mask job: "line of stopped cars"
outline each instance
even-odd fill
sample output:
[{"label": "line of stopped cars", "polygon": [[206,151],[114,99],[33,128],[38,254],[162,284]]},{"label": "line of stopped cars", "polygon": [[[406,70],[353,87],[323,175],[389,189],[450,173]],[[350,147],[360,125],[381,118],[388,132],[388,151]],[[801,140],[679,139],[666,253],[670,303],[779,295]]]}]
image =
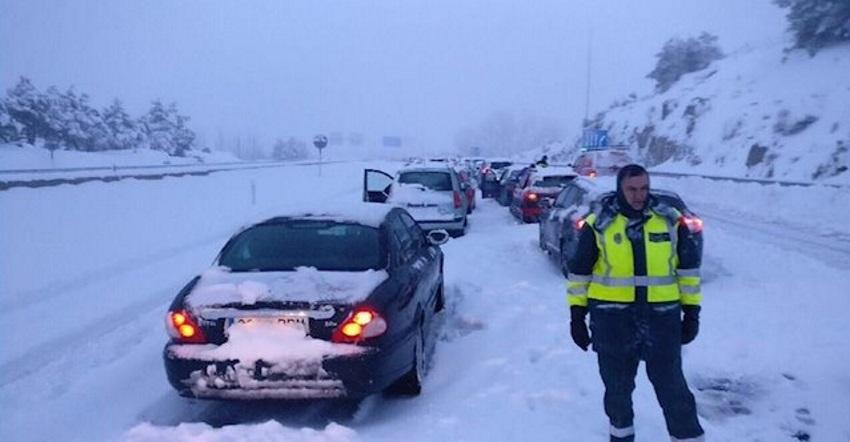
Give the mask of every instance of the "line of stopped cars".
[{"label": "line of stopped cars", "polygon": [[[487,198],[504,196],[506,182],[516,176],[510,211],[522,221],[539,221],[541,248],[558,260],[566,276],[566,256],[585,215],[612,192],[603,192],[597,181],[560,166],[515,168],[507,161],[482,161],[461,166],[435,161],[408,164],[393,174],[374,169],[364,170],[362,202],[332,209],[323,208],[280,215],[243,228],[227,241],[208,270],[193,278],[175,297],[166,315],[167,342],[163,354],[168,381],[181,396],[225,400],[358,399],[379,392],[418,396],[433,347],[438,314],[445,308],[442,243],[467,232],[477,186]],[[701,222],[675,193],[655,190],[653,196],[677,208],[696,230],[701,230]]]}]

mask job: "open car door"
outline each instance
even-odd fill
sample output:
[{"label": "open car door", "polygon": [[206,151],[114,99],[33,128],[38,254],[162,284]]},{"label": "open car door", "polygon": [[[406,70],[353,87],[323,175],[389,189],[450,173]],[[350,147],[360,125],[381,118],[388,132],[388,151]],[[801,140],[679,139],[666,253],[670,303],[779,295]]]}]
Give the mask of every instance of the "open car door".
[{"label": "open car door", "polygon": [[364,169],[363,196],[363,202],[375,202],[384,203],[388,198],[392,184],[394,180],[392,176],[382,171],[374,169]]}]

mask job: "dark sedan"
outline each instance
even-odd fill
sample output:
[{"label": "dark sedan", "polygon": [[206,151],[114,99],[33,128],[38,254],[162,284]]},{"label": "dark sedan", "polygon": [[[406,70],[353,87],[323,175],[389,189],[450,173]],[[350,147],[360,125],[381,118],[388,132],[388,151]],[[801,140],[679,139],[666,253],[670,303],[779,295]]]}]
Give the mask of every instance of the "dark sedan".
[{"label": "dark sedan", "polygon": [[[539,244],[542,250],[556,259],[565,276],[569,273],[567,262],[570,251],[575,245],[578,233],[583,226],[585,217],[605,198],[614,198],[614,192],[602,192],[595,180],[579,177],[567,184],[554,201],[546,200],[543,206],[548,206],[540,218],[539,225]],[[681,221],[693,234],[691,238],[695,241],[700,254],[702,250],[702,220],[688,208],[680,196],[673,192],[654,188],[651,192],[651,198],[658,202],[662,202],[677,209],[682,214]]]},{"label": "dark sedan", "polygon": [[183,396],[218,399],[279,399],[358,398],[385,390],[416,396],[420,392],[436,313],[443,308],[443,255],[439,246],[449,238],[445,231],[432,231],[426,236],[406,210],[380,204],[365,204],[345,210],[275,217],[253,225],[234,235],[223,247],[212,268],[191,280],[174,299],[165,320],[170,337],[163,354],[169,383]]}]

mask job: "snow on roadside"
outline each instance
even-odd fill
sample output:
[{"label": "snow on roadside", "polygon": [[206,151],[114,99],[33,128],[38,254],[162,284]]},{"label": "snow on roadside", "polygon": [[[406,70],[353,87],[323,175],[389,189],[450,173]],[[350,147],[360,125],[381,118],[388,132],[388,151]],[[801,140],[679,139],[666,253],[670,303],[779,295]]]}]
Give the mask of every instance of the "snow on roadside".
[{"label": "snow on roadside", "polygon": [[174,441],[213,442],[266,441],[311,442],[352,442],[360,440],[355,431],[335,423],[330,423],[322,431],[309,428],[293,429],[285,427],[276,421],[268,421],[260,424],[225,427],[218,429],[202,423],[182,424],[171,428],[158,427],[148,424],[142,424],[129,431],[122,440],[126,442],[157,442],[165,440]]}]

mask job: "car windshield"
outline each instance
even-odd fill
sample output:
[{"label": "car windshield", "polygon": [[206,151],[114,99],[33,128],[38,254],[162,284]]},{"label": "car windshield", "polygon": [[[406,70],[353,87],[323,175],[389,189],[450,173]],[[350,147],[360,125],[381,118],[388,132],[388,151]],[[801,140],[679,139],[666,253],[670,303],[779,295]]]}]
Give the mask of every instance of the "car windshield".
[{"label": "car windshield", "polygon": [[411,171],[409,172],[402,172],[399,176],[398,182],[406,184],[420,184],[434,191],[453,191],[451,176],[448,172],[417,171]]},{"label": "car windshield", "polygon": [[289,221],[278,223],[257,225],[242,232],[228,244],[221,254],[219,265],[226,266],[235,272],[254,271],[284,271],[293,270],[298,267],[313,267],[319,270],[334,271],[359,271],[384,268],[384,257],[380,242],[378,229],[361,225],[322,221]]},{"label": "car windshield", "polygon": [[566,175],[564,176],[550,176],[540,177],[535,180],[532,187],[558,187],[563,186],[572,181],[576,177],[572,175]]}]

